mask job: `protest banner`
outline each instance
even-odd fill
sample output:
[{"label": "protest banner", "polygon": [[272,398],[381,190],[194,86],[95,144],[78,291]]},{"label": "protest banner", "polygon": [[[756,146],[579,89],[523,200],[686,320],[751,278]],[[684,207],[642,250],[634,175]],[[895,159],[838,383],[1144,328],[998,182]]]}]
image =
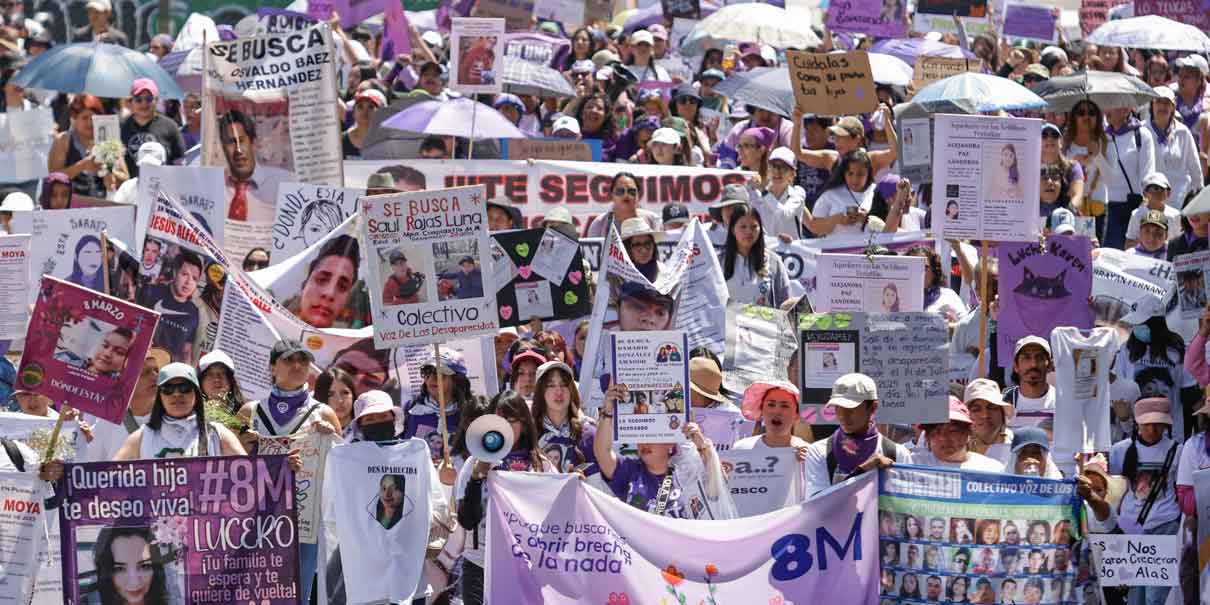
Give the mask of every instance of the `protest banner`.
[{"label": "protest banner", "polygon": [[[878,569],[876,545],[875,483],[872,476],[857,478],[801,504],[757,518],[732,519],[720,533],[720,524],[663,517],[646,513],[611,495],[587,488],[580,480],[566,475],[519,473],[491,473],[488,479],[487,546],[485,593],[489,605],[524,603],[572,603],[590,605],[605,603],[658,603],[662,594],[674,602],[765,603],[809,603],[819,595],[844,593],[850,602],[871,605],[878,602]],[[578,506],[560,506],[561,502],[576,502]]]},{"label": "protest banner", "polygon": [[993,28],[989,20],[989,11],[988,0],[917,0],[915,13],[913,15],[912,30],[918,32],[958,33],[954,21],[954,16],[958,16],[968,35],[976,35],[987,32]]},{"label": "protest banner", "polygon": [[[680,247],[680,239],[669,251],[669,257],[674,264],[680,262],[684,255],[689,255],[681,304],[677,304],[675,325],[677,329],[685,330],[688,335],[690,349],[704,346],[720,357],[723,355],[726,335],[724,326],[717,321],[717,311],[727,305],[729,294],[720,263],[703,224],[694,218],[682,232],[681,239],[690,242],[686,247]],[[674,258],[670,255],[674,251],[683,256]]]},{"label": "protest banner", "polygon": [[938,114],[935,118],[936,129],[933,156],[932,219],[933,230],[946,239],[972,239],[994,241],[1037,241],[1040,231],[1040,218],[1036,207],[1039,188],[1041,135],[1041,120],[1021,118]]},{"label": "protest banner", "polygon": [[798,346],[793,323],[789,314],[778,309],[748,304],[729,303],[725,310],[726,344],[723,365],[724,386],[732,392],[743,393],[753,381],[770,378],[789,381],[788,365]]},{"label": "protest banner", "polygon": [[981,69],[981,62],[977,59],[954,58],[946,57],[921,56],[917,58],[913,73],[913,81],[917,87],[922,87],[942,79],[963,73],[972,72],[978,73]]},{"label": "protest banner", "polygon": [[906,8],[905,0],[834,0],[827,5],[827,26],[830,31],[861,33],[878,37],[900,38],[906,36],[906,25],[903,18]]},{"label": "protest banner", "polygon": [[[502,20],[501,34],[506,31],[524,31],[529,29],[534,12],[534,0],[477,0],[474,5],[473,16],[479,18],[498,18]],[[457,49],[459,45],[451,44],[451,49]],[[451,63],[451,72],[455,71]],[[496,58],[501,56],[498,52]]]},{"label": "protest banner", "polygon": [[316,544],[321,521],[320,497],[322,493],[323,477],[322,473],[329,450],[336,443],[338,437],[310,430],[286,436],[277,437],[261,435],[258,439],[257,456],[281,455],[285,456],[294,450],[298,450],[302,463],[302,467],[294,472],[295,498],[298,542],[308,544]]},{"label": "protest banner", "polygon": [[[896,124],[899,135],[898,163],[900,176],[908,179],[913,183],[932,183],[932,149],[934,144],[932,136],[933,124],[929,116],[904,110],[896,115]],[[924,58],[917,62],[918,69]],[[907,117],[910,112],[913,117]]]},{"label": "protest banner", "polygon": [[724,452],[731,449],[733,443],[743,438],[753,435],[755,430],[755,422],[744,418],[739,412],[709,408],[691,407],[691,415],[694,422],[698,424],[705,436],[709,438],[718,452]]},{"label": "protest banner", "polygon": [[67,405],[119,425],[128,405],[161,314],[52,277],[44,276],[41,282],[18,369],[18,383],[21,388],[47,397],[57,405]]},{"label": "protest banner", "polygon": [[0,472],[0,527],[4,528],[4,542],[0,552],[0,603],[30,603],[34,596],[35,583],[41,563],[37,554],[44,549],[43,512],[43,485],[33,472]]},{"label": "protest banner", "polygon": [[48,159],[53,140],[55,129],[53,113],[49,107],[36,107],[31,109],[3,113],[0,117],[0,182],[17,183],[42,178],[48,175]]},{"label": "protest banner", "polygon": [[283,9],[268,7],[259,7],[256,12],[256,33],[286,33],[304,30],[314,25],[321,20],[327,21],[328,16],[318,19],[303,13]]},{"label": "protest banner", "polygon": [[113,549],[117,540],[140,541],[144,552],[149,552],[152,575],[145,577],[147,602],[192,604],[254,602],[264,605],[292,605],[299,602],[298,546],[293,475],[284,456],[192,458],[70,464],[65,468],[63,501],[59,509],[63,558],[64,603],[71,605],[104,601],[116,591]]},{"label": "protest banner", "polygon": [[1057,41],[1058,37],[1057,25],[1059,16],[1059,9],[1050,6],[1016,3],[1005,4],[1002,31],[1004,35],[1050,43]]},{"label": "protest banner", "polygon": [[661,6],[664,18],[677,18],[700,19],[701,15],[701,11],[700,0],[661,0]]},{"label": "protest banner", "polygon": [[1088,539],[1098,581],[1102,587],[1125,586],[1177,586],[1179,580],[1180,538],[1176,535],[1089,534]]},{"label": "protest banner", "polygon": [[882,580],[886,595],[908,601],[964,601],[983,603],[1049,603],[1074,602],[1073,588],[1076,574],[1076,558],[1066,541],[1079,536],[1081,502],[1076,496],[1074,482],[1030,477],[896,464],[879,472],[879,528]]},{"label": "protest banner", "polygon": [[224,187],[224,172],[221,168],[201,166],[160,166],[149,164],[141,168],[138,183],[136,239],[132,242],[137,250],[142,250],[150,219],[156,208],[156,202],[161,191],[179,202],[199,226],[204,229],[220,244],[224,242],[225,215],[227,199]]},{"label": "protest banner", "polygon": [[0,341],[24,337],[26,324],[30,317],[27,300],[27,293],[32,289],[31,278],[31,235],[0,235]]},{"label": "protest banner", "polygon": [[449,68],[451,89],[466,94],[498,94],[503,90],[501,81],[505,19],[469,18],[453,18],[450,45],[451,51]]},{"label": "protest banner", "polygon": [[1143,297],[1151,297],[1161,302],[1167,302],[1171,293],[1176,291],[1176,281],[1173,263],[1140,255],[1132,255],[1116,249],[1100,248],[1094,251],[1093,266],[1093,281],[1091,294],[1096,317],[1098,321],[1116,322],[1126,315],[1134,304]]},{"label": "protest banner", "polygon": [[1054,328],[1064,325],[1084,329],[1093,328],[1094,313],[1088,302],[1092,293],[1093,276],[1090,239],[1074,236],[1051,235],[1046,238],[1044,248],[1036,241],[1029,243],[1006,242],[999,245],[996,252],[999,264],[998,290],[999,294],[999,314],[997,322],[998,364],[1004,367],[1012,367],[1015,343],[1023,337],[1031,335],[1048,338]]},{"label": "protest banner", "polygon": [[[1210,594],[1210,523],[1198,523],[1195,546],[1196,544],[1198,555],[1198,562],[1197,567],[1201,598],[1206,599]],[[1210,518],[1210,500],[1210,468],[1193,471],[1192,476],[1196,495],[1197,511],[1198,518]]]},{"label": "protest banner", "polygon": [[1176,295],[1178,302],[1177,309],[1182,319],[1192,319],[1200,317],[1207,304],[1206,275],[1206,266],[1210,261],[1210,250],[1177,256],[1172,260],[1176,276]]},{"label": "protest banner", "polygon": [[1126,3],[1131,0],[1082,0],[1078,13],[1080,29],[1083,35],[1087,36],[1109,19],[1109,12],[1112,8]]},{"label": "protest banner", "polygon": [[338,101],[334,49],[326,22],[306,30],[207,43],[203,83],[202,144],[201,165],[226,168],[226,222],[222,244],[230,257],[240,259],[253,247],[270,248],[279,184],[288,181],[335,186],[343,185],[340,124],[333,108]]},{"label": "protest banner", "polygon": [[587,277],[585,272],[582,253],[576,241],[553,229],[530,229],[491,234],[489,270],[492,274],[491,281],[499,287],[495,294],[501,327],[510,327],[524,325],[534,318],[546,321],[558,319],[574,319],[587,316],[592,311]]},{"label": "protest banner", "polygon": [[780,509],[788,505],[802,501],[805,488],[801,467],[797,461],[793,452],[782,448],[765,448],[745,450],[727,450],[719,454],[730,491],[740,516],[745,517],[760,515]]},{"label": "protest banner", "polygon": [[[41,275],[50,275],[99,292],[104,292],[105,286],[101,244],[102,230],[110,237],[127,242],[134,241],[135,208],[128,206],[54,210],[53,212],[37,211],[13,211],[9,232],[15,234],[27,234],[31,236],[30,257],[31,279]],[[38,291],[32,287],[24,291],[29,305],[35,303]]]},{"label": "protest banner", "polygon": [[532,138],[530,139],[502,139],[502,148],[504,159],[513,160],[555,160],[585,162],[602,162],[602,146],[600,139]]},{"label": "protest banner", "polygon": [[1204,2],[1196,0],[1133,0],[1135,16],[1158,15],[1182,23],[1192,25],[1202,30],[1210,29],[1210,12]]},{"label": "protest banner", "polygon": [[838,116],[876,111],[878,100],[874,90],[875,86],[867,52],[861,51],[834,53],[811,53],[799,51],[786,51],[786,58],[797,107],[801,111],[823,116]]},{"label": "protest banner", "polygon": [[612,382],[628,387],[628,401],[618,402],[614,424],[614,441],[630,443],[674,443],[680,441],[684,425],[690,421],[688,408],[689,352],[687,337],[683,331],[665,330],[661,331],[622,332],[611,333],[609,347]]},{"label": "protest banner", "polygon": [[[408,160],[406,164],[399,161],[347,161],[345,165],[347,187],[365,187],[368,177],[376,173],[391,174],[398,188],[404,191],[483,185],[487,188],[487,199],[504,195],[523,212],[527,226],[540,227],[545,214],[556,205],[570,210],[582,235],[594,218],[611,210],[612,202],[610,187],[617,163],[551,161],[477,160],[472,163],[454,160]],[[635,164],[626,167],[638,177],[638,206],[659,214],[668,203],[684,203],[693,215],[706,217],[709,204],[719,201],[726,185],[746,182],[751,173],[736,170]]]},{"label": "protest banner", "polygon": [[488,235],[484,187],[478,186],[450,189],[434,189],[412,193],[388,194],[362,198],[361,241],[370,265],[366,281],[375,318],[374,343],[381,349],[403,344],[438,343],[453,336],[464,337],[495,332],[499,328],[495,295],[499,287],[483,269],[490,260],[490,239]]},{"label": "protest banner", "polygon": [[863,313],[837,312],[799,315],[800,344],[799,353],[800,387],[802,391],[803,417],[818,422],[831,423],[834,417],[820,408],[826,403],[836,379],[847,373],[860,372],[870,376],[878,386],[879,401],[878,422],[890,424],[916,424],[946,421],[947,415],[948,328],[940,315],[932,313]]},{"label": "protest banner", "polygon": [[923,311],[924,258],[911,256],[871,256],[825,253],[817,258],[817,293],[813,309],[818,312],[841,311],[859,311],[888,313]]},{"label": "protest banner", "polygon": [[283,182],[279,186],[272,232],[271,263],[278,262],[296,255],[313,245],[338,228],[349,217],[357,214],[357,201],[365,193],[365,189],[336,187],[294,182]]},{"label": "protest banner", "polygon": [[570,51],[571,41],[559,36],[553,36],[537,32],[519,31],[505,34],[505,55],[522,59],[534,63],[559,69],[561,65],[560,61]]}]

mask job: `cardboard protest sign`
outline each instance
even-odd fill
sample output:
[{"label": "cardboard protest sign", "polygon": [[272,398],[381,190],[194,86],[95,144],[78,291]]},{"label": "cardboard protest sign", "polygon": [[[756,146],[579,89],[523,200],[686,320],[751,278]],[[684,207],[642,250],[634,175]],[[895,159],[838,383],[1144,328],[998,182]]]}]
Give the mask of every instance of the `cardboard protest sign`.
[{"label": "cardboard protest sign", "polygon": [[[538,603],[553,586],[575,585],[579,603],[608,603],[610,595],[629,595],[629,603],[659,603],[662,596],[669,602],[765,603],[772,594],[786,603],[811,603],[821,595],[844,595],[848,603],[877,603],[879,573],[876,541],[877,520],[874,476],[862,477],[824,495],[762,517],[728,520],[722,533],[721,524],[649,514],[636,514],[631,503],[587,486],[577,478],[567,475],[516,473],[491,473],[488,480],[487,543],[485,590],[490,603]],[[565,542],[583,544],[583,552],[567,557],[542,545]],[[681,497],[690,509],[715,506],[713,500]],[[564,502],[578,502],[584,506],[560,506]],[[521,545],[512,537],[521,534]],[[812,567],[805,565],[810,554]]]},{"label": "cardboard protest sign", "polygon": [[332,108],[338,101],[333,49],[327,23],[322,23],[306,30],[207,43],[207,63],[203,84],[202,141],[202,165],[226,168],[226,222],[222,244],[229,256],[240,260],[252,247],[270,248],[279,184],[288,181],[337,186],[343,185],[340,123]]},{"label": "cardboard protest sign", "polygon": [[923,300],[924,258],[912,256],[867,256],[824,253],[817,258],[817,291],[814,308],[818,312],[839,311],[860,311],[890,313],[914,311],[923,311]]},{"label": "cardboard protest sign", "polygon": [[905,116],[897,119],[897,129],[900,134],[898,138],[899,144],[899,164],[901,177],[909,179],[913,183],[932,183],[932,149],[934,144],[932,138],[933,126],[932,121],[928,116],[909,118]]},{"label": "cardboard protest sign", "polygon": [[334,231],[349,217],[357,213],[357,199],[364,194],[364,189],[336,187],[293,182],[282,182],[279,186],[272,232],[271,263],[279,262],[295,255],[312,246],[326,235]]},{"label": "cardboard protest sign", "polygon": [[797,348],[794,326],[787,312],[757,305],[731,303],[726,306],[726,332],[727,338],[723,363],[724,386],[732,392],[741,393],[755,380],[772,378],[789,381],[787,368],[791,358]]},{"label": "cardboard protest sign", "polygon": [[1088,539],[1097,577],[1101,586],[1177,586],[1179,580],[1180,538],[1176,535],[1089,534]]},{"label": "cardboard protest sign", "polygon": [[1037,241],[1040,231],[1040,221],[1037,205],[1040,172],[1041,120],[1021,118],[938,114],[935,118],[936,131],[933,155],[932,228],[946,239],[971,239],[997,241]]},{"label": "cardboard protest sign", "polygon": [[524,325],[534,318],[545,320],[580,318],[592,313],[587,277],[584,271],[583,257],[577,242],[552,229],[529,229],[492,234],[490,262],[492,281],[498,288],[495,294],[500,325],[505,327]]},{"label": "cardboard protest sign", "polygon": [[1046,42],[1053,42],[1057,40],[1058,34],[1056,26],[1059,16],[1059,9],[1047,6],[1017,3],[1010,3],[1005,5],[1002,30],[1004,35]]},{"label": "cardboard protest sign", "polygon": [[29,313],[26,293],[32,290],[30,253],[31,239],[30,235],[0,235],[0,340],[14,339],[23,337],[29,317]]},{"label": "cardboard protest sign", "polygon": [[[50,275],[99,292],[105,292],[105,280],[101,236],[103,231],[111,238],[116,238],[126,242],[134,241],[135,208],[128,206],[54,210],[53,212],[37,211],[13,211],[10,232],[16,234],[27,234],[31,236],[30,254],[31,276]],[[37,296],[37,287],[24,290],[28,304],[33,304]]]},{"label": "cardboard protest sign", "polygon": [[613,382],[627,386],[629,390],[629,401],[619,402],[614,423],[614,440],[629,443],[666,443],[680,441],[685,423],[689,422],[688,403],[689,370],[688,341],[683,331],[665,331],[615,332],[610,334],[610,364]]},{"label": "cardboard protest sign", "polygon": [[915,424],[946,421],[947,416],[947,381],[943,377],[948,376],[948,328],[940,315],[931,313],[859,313],[838,312],[799,315],[800,340],[799,359],[804,418],[811,422],[833,423],[832,411],[823,409],[835,380],[846,373],[860,372],[870,376],[878,386],[880,403],[878,422],[892,424]]},{"label": "cardboard protest sign", "polygon": [[505,23],[503,19],[455,18],[453,22],[450,45],[452,52],[450,59],[450,88],[465,94],[499,93],[503,90],[501,80]]},{"label": "cardboard protest sign", "polygon": [[1090,239],[1074,236],[1051,235],[1046,238],[1044,249],[1036,241],[1029,243],[1006,242],[999,245],[996,251],[999,264],[999,314],[996,331],[998,342],[998,365],[1011,368],[1015,342],[1028,335],[1048,338],[1054,328],[1065,325],[1088,330],[1093,327],[1094,313],[1088,302],[1091,297],[1093,277]]},{"label": "cardboard protest sign", "polygon": [[788,497],[792,494],[799,497],[789,500],[795,503],[800,501],[805,487],[802,480],[802,474],[793,451],[782,448],[763,448],[746,450],[727,450],[719,454],[730,492],[741,517],[760,515],[780,509],[787,505]]},{"label": "cardboard protest sign", "polygon": [[1210,263],[1210,250],[1177,256],[1173,261],[1173,265],[1176,275],[1176,294],[1178,302],[1177,309],[1182,319],[1192,319],[1200,317],[1207,304],[1206,272],[1206,265]]},{"label": "cardboard protest sign", "polygon": [[94,594],[109,594],[114,573],[112,552],[118,540],[141,541],[143,551],[152,553],[148,565],[159,582],[151,582],[146,598],[149,602],[207,604],[254,602],[264,605],[295,605],[300,600],[294,480],[285,456],[156,459],[67,465],[65,472],[63,502],[59,509],[62,542],[65,603],[88,603]]},{"label": "cardboard protest sign", "polygon": [[321,521],[320,503],[323,481],[323,471],[328,451],[337,441],[337,436],[309,431],[281,437],[259,436],[257,456],[276,455],[287,455],[294,450],[298,450],[302,460],[302,467],[294,473],[294,479],[298,541],[307,544],[316,544]]},{"label": "cardboard protest sign", "polygon": [[362,198],[361,240],[370,264],[367,282],[376,328],[374,332],[375,344],[381,348],[410,344],[440,342],[454,336],[462,337],[495,332],[498,328],[496,297],[498,286],[483,269],[490,261],[490,239],[488,235],[484,187],[478,186],[453,189],[434,189],[412,193],[388,194]]},{"label": "cardboard protest sign", "polygon": [[121,422],[142,368],[142,361],[151,345],[152,336],[161,314],[49,276],[43,276],[18,370],[18,383],[21,388],[46,396],[58,405],[67,405],[117,424]]},{"label": "cardboard protest sign", "polygon": [[1131,255],[1119,250],[1100,248],[1094,251],[1092,297],[1097,321],[1116,322],[1126,315],[1134,304],[1142,297],[1152,297],[1158,302],[1166,302],[1170,294],[1176,292],[1176,273],[1173,263],[1140,255]]},{"label": "cardboard protest sign", "polygon": [[222,168],[203,166],[158,166],[153,164],[142,167],[138,181],[138,206],[135,248],[141,250],[160,191],[175,199],[188,211],[195,222],[209,233],[221,245],[224,240],[227,198],[224,187],[224,172]]},{"label": "cardboard protest sign", "polygon": [[314,25],[320,20],[327,20],[327,16],[317,19],[306,14],[287,10],[269,7],[259,7],[256,13],[256,33],[285,33],[303,30]]},{"label": "cardboard protest sign", "polygon": [[0,113],[0,182],[17,183],[42,178],[48,175],[48,158],[55,130],[53,112],[49,107],[37,107],[29,110]]},{"label": "cardboard protest sign", "polygon": [[956,33],[957,29],[952,18],[957,15],[969,35],[977,35],[990,30],[988,0],[917,0],[913,18],[912,29],[917,32],[927,32]]},{"label": "cardboard protest sign", "polygon": [[540,160],[561,160],[583,162],[600,162],[602,157],[602,151],[599,139],[581,139],[542,138],[538,139],[503,139],[505,155],[508,160],[525,160],[529,159]]},{"label": "cardboard protest sign", "polygon": [[944,468],[896,464],[879,472],[879,551],[886,596],[906,600],[924,600],[917,596],[940,593],[970,595],[969,602],[1058,603],[1071,601],[1077,573],[1077,557],[1066,542],[1079,534],[1081,501],[1076,496],[1074,482],[996,473],[973,472]]},{"label": "cardboard protest sign", "polygon": [[1134,0],[1134,12],[1135,16],[1158,15],[1182,23],[1192,25],[1202,30],[1210,29],[1210,11],[1204,3],[1197,0]]},{"label": "cardboard protest sign", "polygon": [[44,533],[42,524],[44,489],[39,479],[32,472],[0,472],[0,500],[5,504],[0,510],[0,524],[5,530],[4,546],[0,550],[0,580],[0,601],[12,603],[29,603],[33,595],[35,582],[39,572],[40,562],[37,555],[44,547]]},{"label": "cardboard protest sign", "polygon": [[797,107],[804,112],[827,116],[837,116],[876,111],[878,104],[874,82],[867,53],[863,51],[840,53],[812,53],[797,51],[786,51],[786,58]]},{"label": "cardboard protest sign", "polygon": [[1130,1],[1131,0],[1082,0],[1079,10],[1079,20],[1080,28],[1084,36],[1088,35],[1101,25],[1107,21],[1110,9]]},{"label": "cardboard protest sign", "polygon": [[680,18],[699,19],[701,16],[701,11],[700,0],[661,0],[661,7],[665,18]]},{"label": "cardboard protest sign", "polygon": [[981,69],[981,62],[977,59],[973,59],[942,57],[919,56],[914,66],[913,81],[918,89],[945,78],[969,72],[978,73]]},{"label": "cardboard protest sign", "polygon": [[[472,11],[473,17],[484,18],[499,18],[503,27],[510,31],[522,31],[530,29],[531,18],[534,14],[534,0],[477,0]],[[451,43],[451,49],[456,49],[460,46]],[[451,73],[454,67],[451,63]],[[457,31],[456,24],[453,31]],[[498,52],[496,58],[501,56]],[[505,30],[501,29],[501,34]]]},{"label": "cardboard protest sign", "polygon": [[827,5],[827,26],[830,31],[863,33],[872,36],[894,38],[905,37],[907,28],[903,18],[906,10],[906,0],[834,0]]}]

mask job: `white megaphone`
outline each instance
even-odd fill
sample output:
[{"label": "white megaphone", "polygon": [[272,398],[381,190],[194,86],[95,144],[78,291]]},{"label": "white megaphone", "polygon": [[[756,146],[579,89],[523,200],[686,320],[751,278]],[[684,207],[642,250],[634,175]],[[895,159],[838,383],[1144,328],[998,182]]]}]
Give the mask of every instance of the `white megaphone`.
[{"label": "white megaphone", "polygon": [[509,422],[501,416],[493,414],[486,414],[473,421],[467,429],[466,444],[469,451],[476,459],[493,464],[502,461],[511,450],[514,442],[513,430]]}]

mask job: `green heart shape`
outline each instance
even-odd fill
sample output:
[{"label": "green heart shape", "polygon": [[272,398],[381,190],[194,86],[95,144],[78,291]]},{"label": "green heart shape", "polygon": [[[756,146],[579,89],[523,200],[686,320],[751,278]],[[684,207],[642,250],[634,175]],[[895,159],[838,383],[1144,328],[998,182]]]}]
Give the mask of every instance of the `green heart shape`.
[{"label": "green heart shape", "polygon": [[750,305],[746,305],[742,311],[747,317],[752,318],[756,318],[756,310],[755,306]]},{"label": "green heart shape", "polygon": [[530,250],[528,243],[520,243],[515,246],[514,249],[522,258],[527,258],[529,254]]},{"label": "green heart shape", "polygon": [[767,308],[761,308],[760,313],[761,317],[766,321],[771,320],[774,314],[773,309]]},{"label": "green heart shape", "polygon": [[574,305],[578,302],[578,296],[573,292],[569,291],[564,294],[564,300],[565,304],[569,306]]},{"label": "green heart shape", "polygon": [[815,328],[825,330],[831,328],[833,321],[833,317],[830,315],[821,315],[816,322]]},{"label": "green heart shape", "polygon": [[846,328],[850,327],[852,318],[851,314],[845,313],[840,313],[835,315],[836,323],[836,328]]}]

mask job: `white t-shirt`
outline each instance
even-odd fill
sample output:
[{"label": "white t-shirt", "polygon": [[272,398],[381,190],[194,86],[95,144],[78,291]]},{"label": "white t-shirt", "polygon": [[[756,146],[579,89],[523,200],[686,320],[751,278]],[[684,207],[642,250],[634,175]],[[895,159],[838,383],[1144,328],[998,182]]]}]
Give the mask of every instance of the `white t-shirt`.
[{"label": "white t-shirt", "polygon": [[[488,508],[487,500],[489,496],[488,482],[484,480],[482,487],[482,505],[484,514],[478,528],[478,542],[476,543],[473,536],[468,536],[462,554],[465,560],[485,569],[485,561],[487,542],[487,530]],[[475,466],[478,462],[477,458],[469,456],[459,470],[453,490],[454,501],[459,502],[465,499],[467,487]],[[552,472],[553,468],[545,467],[542,472]]]},{"label": "white t-shirt", "polygon": [[951,289],[946,287],[941,287],[938,299],[925,308],[925,312],[939,313],[945,318],[947,322],[956,322],[967,313],[967,308],[959,295]]},{"label": "white t-shirt", "polygon": [[[131,433],[123,424],[116,424],[86,414],[85,421],[92,425],[93,439],[87,445],[84,462],[90,462],[109,461],[113,460],[120,448]],[[132,416],[139,426],[145,425],[151,415]]]},{"label": "white t-shirt", "polygon": [[1015,415],[1008,423],[1010,428],[1017,430],[1023,428],[1037,426],[1045,420],[1053,418],[1055,410],[1055,403],[1056,391],[1054,386],[1049,386],[1045,395],[1040,398],[1032,398],[1024,396],[1018,389],[1014,390],[1015,397],[1008,397],[1004,399],[1015,406]]},{"label": "white t-shirt", "polygon": [[[736,450],[773,449],[764,442],[763,435],[754,435],[735,441],[729,449]],[[791,436],[791,444],[787,447],[797,448],[811,445],[804,440],[796,436]]]},{"label": "white t-shirt", "polygon": [[[807,495],[814,494],[831,486],[840,477],[829,477],[828,472],[827,458],[831,442],[830,438],[813,442],[809,445],[803,464]],[[903,464],[915,464],[912,453],[901,444],[895,444],[895,462]],[[881,453],[886,437],[880,434],[876,453]]]},{"label": "white t-shirt", "polygon": [[1193,474],[1199,470],[1210,468],[1210,457],[1206,453],[1205,442],[1206,432],[1199,432],[1188,439],[1185,443],[1180,455],[1179,465],[1176,481],[1177,485],[1193,487],[1194,483]]},{"label": "white t-shirt", "polygon": [[926,466],[956,468],[963,470],[999,473],[1005,472],[1005,467],[1003,463],[983,455],[973,452],[968,452],[967,460],[961,463],[946,462],[938,460],[931,450],[923,449],[917,451],[913,457],[912,464]]},{"label": "white t-shirt", "polygon": [[[1176,497],[1175,488],[1180,471],[1179,464],[1182,457],[1181,445],[1166,436],[1154,445],[1148,447],[1141,442],[1134,442],[1137,448],[1138,464],[1135,481],[1128,483],[1128,488],[1119,506],[1118,523],[1126,534],[1141,534],[1146,529],[1151,529],[1179,518],[1180,512]],[[1154,503],[1144,527],[1138,526],[1137,517],[1144,503],[1169,451],[1174,444],[1177,448],[1168,475],[1167,484]],[[1123,475],[1126,454],[1132,443],[1132,439],[1125,439],[1115,444],[1110,451],[1109,464],[1110,474]]]},{"label": "white t-shirt", "polygon": [[1075,470],[1073,455],[1077,452],[1107,451],[1112,445],[1110,427],[1111,409],[1110,405],[1109,366],[1118,344],[1114,329],[1104,327],[1085,332],[1073,327],[1058,327],[1052,331],[1050,339],[1056,373],[1056,398],[1063,403],[1054,409],[1053,441],[1052,452],[1064,472],[1070,474]]},{"label": "white t-shirt", "polygon": [[[812,211],[813,218],[824,218],[844,214],[851,208],[857,208],[868,213],[872,206],[875,187],[872,185],[862,192],[854,192],[844,185],[825,190],[817,200]],[[862,234],[865,225],[858,224],[846,225],[842,224],[836,226],[829,236],[850,235]]]},{"label": "white t-shirt", "polygon": [[752,204],[759,213],[765,233],[774,236],[784,233],[795,239],[800,239],[800,224],[807,193],[801,187],[796,185],[790,185],[781,197],[775,197],[771,191],[767,191],[761,196],[752,196]]},{"label": "white t-shirt", "polygon": [[[1180,236],[1182,232],[1180,220],[1180,210],[1171,206],[1165,205],[1163,211],[1168,227],[1168,240],[1172,240]],[[1140,206],[1133,211],[1130,217],[1126,233],[1126,239],[1138,240],[1141,226],[1141,222],[1148,210],[1145,206]]]}]

